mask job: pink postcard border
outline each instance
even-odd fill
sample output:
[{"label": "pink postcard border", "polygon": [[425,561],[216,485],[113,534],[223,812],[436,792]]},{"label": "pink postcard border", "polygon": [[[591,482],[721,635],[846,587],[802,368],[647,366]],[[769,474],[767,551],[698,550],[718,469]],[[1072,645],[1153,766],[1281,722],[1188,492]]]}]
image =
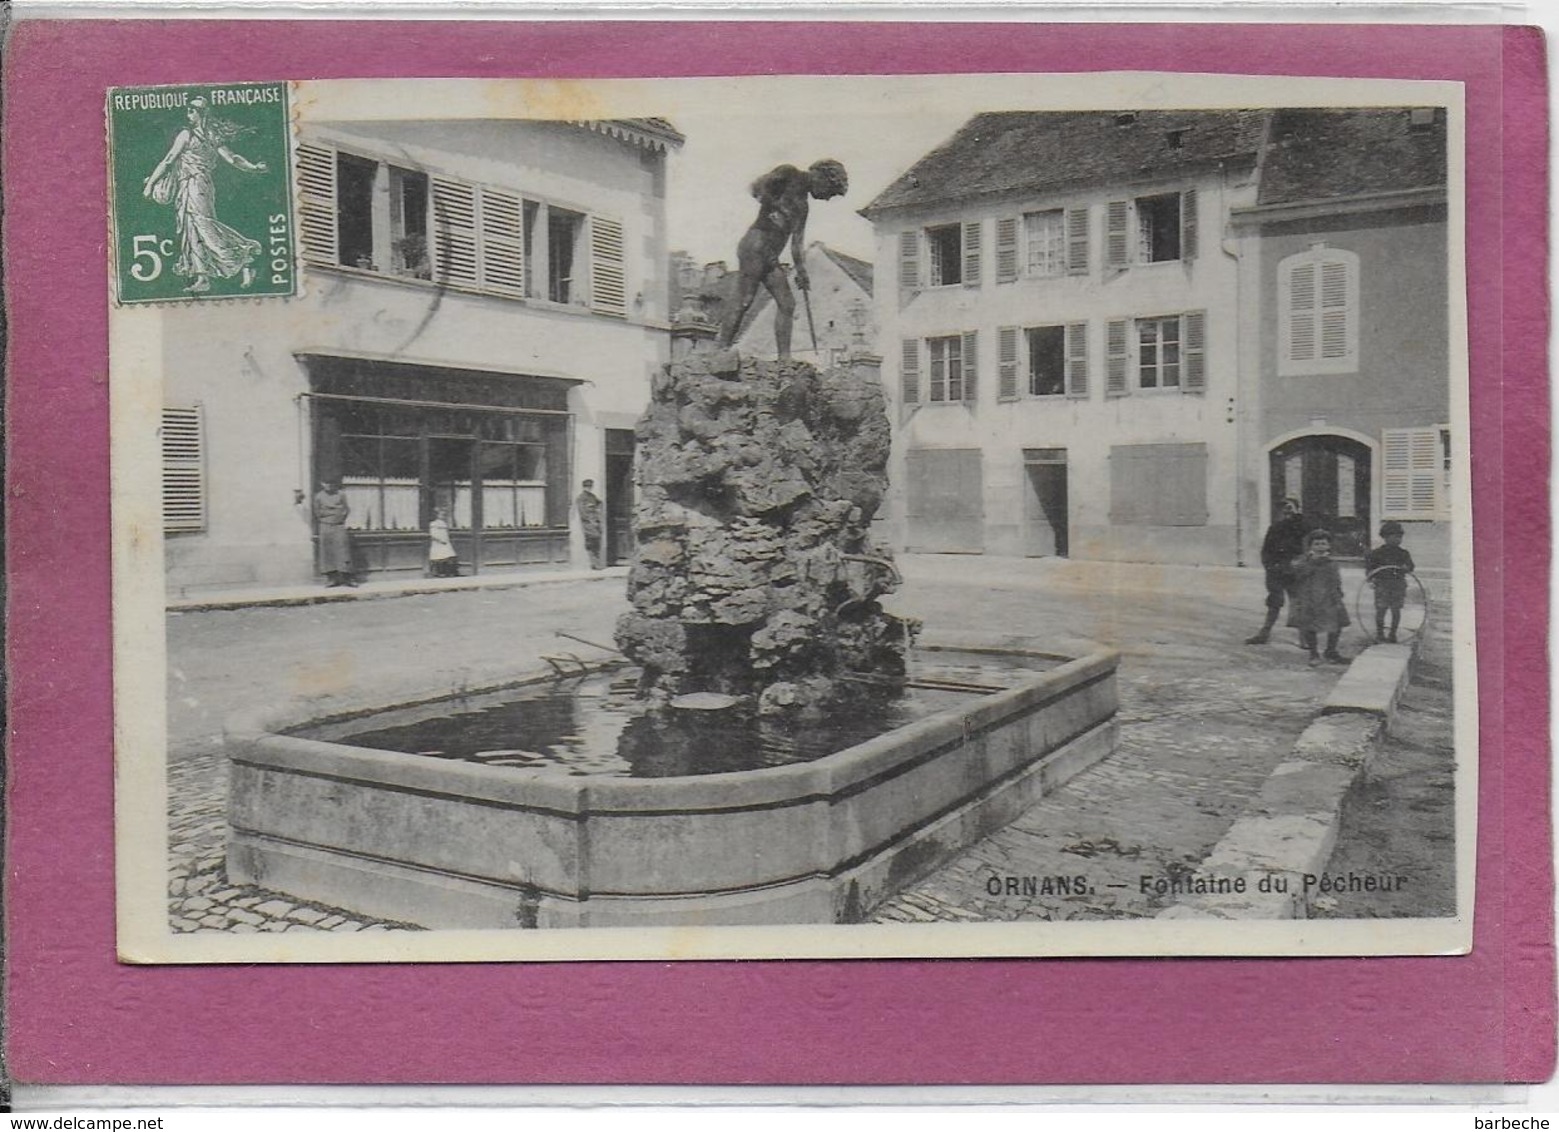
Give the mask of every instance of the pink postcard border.
[{"label": "pink postcard border", "polygon": [[[1547,91],[1540,31],[1468,26],[903,24],[702,22],[404,23],[144,21],[24,21],[13,28],[5,63],[6,276],[9,324],[7,514],[9,711],[6,1028],[10,1071],[16,1081],[45,1084],[412,1083],[1153,1083],[1514,1082],[1546,1079],[1554,1067],[1553,887],[1548,806],[1547,224]],[[1469,957],[1282,960],[831,961],[132,968],[115,961],[103,92],[110,85],[372,76],[577,77],[1106,70],[1443,79],[1467,83],[1468,248],[1482,755],[1475,949]]]}]

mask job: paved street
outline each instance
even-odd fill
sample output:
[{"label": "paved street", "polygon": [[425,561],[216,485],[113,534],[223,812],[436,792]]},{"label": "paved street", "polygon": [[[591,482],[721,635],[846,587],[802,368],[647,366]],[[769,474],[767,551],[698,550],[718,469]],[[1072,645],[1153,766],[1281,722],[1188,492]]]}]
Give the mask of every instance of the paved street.
[{"label": "paved street", "polygon": [[[1120,918],[1153,915],[1168,898],[1140,891],[1140,877],[1182,874],[1206,856],[1309,722],[1342,669],[1308,666],[1286,630],[1263,648],[1240,643],[1259,624],[1263,593],[1259,571],[960,556],[905,556],[900,563],[906,582],[890,606],[935,628],[1093,639],[1121,650],[1121,748],[1114,756],[1041,801],[1012,825],[978,844],[877,911],[878,920]],[[320,605],[175,613],[169,618],[171,910],[177,930],[371,930],[394,926],[226,883],[222,870],[224,766],[217,741],[223,717],[236,710],[357,685],[383,688],[387,698],[463,681],[463,675],[511,663],[516,673],[541,667],[543,654],[592,650],[553,635],[554,629],[609,644],[614,618],[625,608],[620,577],[607,577],[514,589],[476,590]],[[1414,690],[1417,800],[1435,799],[1441,812],[1416,834],[1417,843],[1448,842],[1449,674],[1442,663],[1437,681]],[[1087,877],[1086,895],[1025,892],[1021,878]],[[1391,825],[1391,798],[1377,790],[1366,826]],[[1365,644],[1355,626],[1342,641],[1350,656]],[[1422,914],[1409,901],[1381,914]],[[1431,862],[1424,869],[1443,880],[1446,869]],[[1350,602],[1359,580],[1344,576]]]}]

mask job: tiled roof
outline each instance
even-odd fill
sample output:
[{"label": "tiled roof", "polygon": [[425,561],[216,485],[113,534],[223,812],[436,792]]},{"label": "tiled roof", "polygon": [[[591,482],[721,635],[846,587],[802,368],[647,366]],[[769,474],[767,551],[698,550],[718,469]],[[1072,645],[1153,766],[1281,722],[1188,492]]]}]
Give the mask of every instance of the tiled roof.
[{"label": "tiled roof", "polygon": [[873,294],[873,283],[874,269],[871,263],[838,251],[819,242],[818,248],[837,265],[868,295]]},{"label": "tiled roof", "polygon": [[1263,160],[1258,199],[1260,205],[1323,200],[1397,190],[1443,187],[1447,181],[1445,120],[1442,111],[1421,111],[1428,124],[1414,126],[1408,109],[1287,109],[1274,112],[1269,144]]},{"label": "tiled roof", "polygon": [[861,211],[869,217],[886,210],[1026,191],[1059,189],[1073,186],[1123,184],[1229,164],[1254,163],[1269,110],[1156,110],[1152,111],[1003,112],[979,114],[968,122],[948,141],[920,160]]}]

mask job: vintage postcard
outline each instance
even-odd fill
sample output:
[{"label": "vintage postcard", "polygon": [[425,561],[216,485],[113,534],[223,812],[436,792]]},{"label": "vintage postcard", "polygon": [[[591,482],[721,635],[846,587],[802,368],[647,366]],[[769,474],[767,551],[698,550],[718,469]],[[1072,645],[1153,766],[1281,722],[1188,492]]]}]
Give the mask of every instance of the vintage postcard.
[{"label": "vintage postcard", "polygon": [[1472,946],[1477,751],[1470,506],[1462,87],[1457,83],[1118,74],[592,81],[350,80],[112,89],[108,92],[119,956],[134,963],[797,957],[1456,954]]}]

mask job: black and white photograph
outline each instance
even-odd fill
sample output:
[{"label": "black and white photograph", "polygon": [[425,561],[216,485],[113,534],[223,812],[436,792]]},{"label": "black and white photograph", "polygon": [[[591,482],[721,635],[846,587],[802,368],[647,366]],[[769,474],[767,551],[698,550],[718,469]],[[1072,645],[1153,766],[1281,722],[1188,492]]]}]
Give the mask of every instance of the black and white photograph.
[{"label": "black and white photograph", "polygon": [[[142,95],[170,185],[167,297],[111,303],[119,953],[142,963],[949,956],[1447,954],[1471,947],[1477,707],[1471,560],[1461,87],[1451,83],[1124,74],[538,81],[392,79],[288,82],[288,170],[254,156],[268,140],[221,90]],[[263,181],[292,201],[244,230],[243,194]],[[163,246],[114,216],[122,264]]]}]

